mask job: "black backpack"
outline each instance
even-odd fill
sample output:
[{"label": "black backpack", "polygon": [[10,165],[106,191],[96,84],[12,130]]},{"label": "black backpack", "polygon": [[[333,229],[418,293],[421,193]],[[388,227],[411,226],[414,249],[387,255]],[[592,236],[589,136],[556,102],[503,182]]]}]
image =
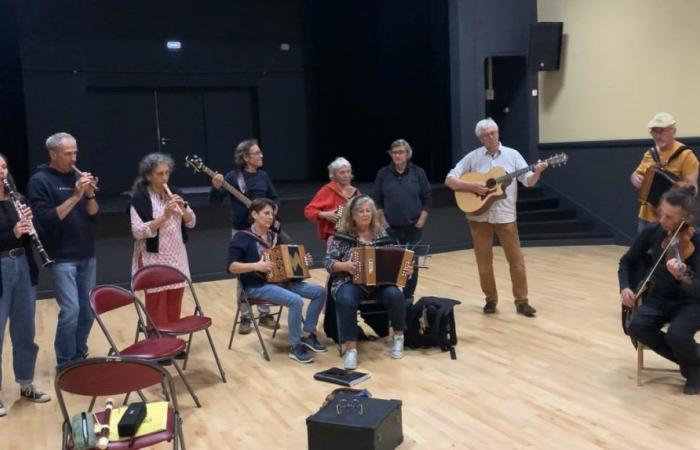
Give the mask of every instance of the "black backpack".
[{"label": "black backpack", "polygon": [[450,299],[435,297],[422,297],[419,301],[407,308],[407,328],[405,332],[405,345],[411,348],[440,347],[442,351],[449,351],[452,359],[456,359],[454,347],[457,343],[456,327],[453,308],[462,302]]}]

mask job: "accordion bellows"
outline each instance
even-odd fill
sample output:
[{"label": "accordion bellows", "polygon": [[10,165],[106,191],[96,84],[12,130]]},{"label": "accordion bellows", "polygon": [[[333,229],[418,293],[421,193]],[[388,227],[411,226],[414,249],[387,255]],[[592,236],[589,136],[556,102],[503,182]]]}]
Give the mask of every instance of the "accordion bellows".
[{"label": "accordion bellows", "polygon": [[395,247],[368,247],[360,246],[351,249],[351,260],[358,266],[358,270],[353,276],[353,283],[371,286],[394,284],[401,288],[405,286],[412,268],[414,252],[403,248]]},{"label": "accordion bellows", "polygon": [[310,277],[309,270],[305,262],[306,253],[304,245],[286,245],[282,244],[266,250],[265,257],[269,259],[273,264],[272,271],[267,274],[266,278],[268,282],[276,283],[288,281],[305,279]]}]

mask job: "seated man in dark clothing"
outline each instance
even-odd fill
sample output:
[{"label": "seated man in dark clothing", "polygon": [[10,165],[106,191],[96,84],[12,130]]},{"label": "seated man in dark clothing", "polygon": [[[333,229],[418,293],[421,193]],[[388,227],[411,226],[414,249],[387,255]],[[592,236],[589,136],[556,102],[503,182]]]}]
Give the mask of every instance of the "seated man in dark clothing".
[{"label": "seated man in dark clothing", "polygon": [[[635,303],[635,295],[629,282],[635,268],[649,254],[653,261],[657,261],[674,232],[680,228],[678,243],[672,244],[664,260],[659,264],[652,278],[652,289],[644,298],[643,303],[635,313],[627,329],[631,337],[647,346],[663,357],[679,364],[682,375],[687,379],[683,392],[692,395],[700,393],[700,348],[693,337],[700,328],[700,237],[692,232],[690,224],[694,218],[694,188],[690,186],[679,186],[668,191],[662,198],[659,208],[660,221],[656,226],[641,233],[630,248],[620,260],[618,273],[620,286],[620,297],[625,306],[632,308]],[[662,332],[662,326],[669,324],[667,332]]]}]

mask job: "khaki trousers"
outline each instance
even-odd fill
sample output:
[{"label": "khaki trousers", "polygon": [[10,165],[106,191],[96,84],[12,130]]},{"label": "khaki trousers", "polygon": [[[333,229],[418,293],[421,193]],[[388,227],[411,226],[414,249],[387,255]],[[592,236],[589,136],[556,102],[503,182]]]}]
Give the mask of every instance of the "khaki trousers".
[{"label": "khaki trousers", "polygon": [[517,226],[515,222],[498,224],[494,224],[486,222],[478,222],[469,220],[469,225],[473,241],[475,256],[479,274],[481,288],[486,298],[486,302],[497,303],[498,297],[493,267],[493,238],[494,232],[498,237],[509,264],[512,290],[516,306],[528,302],[528,293],[526,272],[524,260],[521,251]]}]

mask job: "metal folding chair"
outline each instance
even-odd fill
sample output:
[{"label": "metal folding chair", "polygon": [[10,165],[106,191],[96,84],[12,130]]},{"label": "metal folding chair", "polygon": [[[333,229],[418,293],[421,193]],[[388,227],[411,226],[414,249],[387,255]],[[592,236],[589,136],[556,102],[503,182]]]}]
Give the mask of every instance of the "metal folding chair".
[{"label": "metal folding chair", "polygon": [[270,356],[262,337],[260,330],[259,322],[260,314],[255,314],[252,306],[268,306],[272,307],[279,306],[278,312],[271,312],[270,316],[276,316],[275,328],[271,337],[274,339],[276,335],[282,313],[283,306],[271,303],[263,299],[250,299],[245,293],[244,289],[238,287],[237,292],[240,301],[236,301],[236,309],[228,347],[229,351],[232,347],[232,344],[235,334],[237,328],[243,319],[241,316],[241,305],[247,305],[251,320],[258,338],[261,349],[261,353],[266,361],[271,361]]},{"label": "metal folding chair", "polygon": [[[195,307],[192,315],[182,317],[178,320],[157,326],[158,330],[166,336],[172,336],[189,335],[183,367],[186,370],[190,352],[193,334],[200,331],[205,332],[219,371],[222,381],[226,382],[225,373],[219,358],[209,330],[212,324],[211,318],[204,315],[201,305],[197,297],[195,289],[187,276],[177,269],[166,265],[148,265],[137,271],[133,276],[131,282],[131,289],[133,293],[139,291],[161,287],[185,282],[189,288]],[[149,329],[156,326],[152,323],[147,323]]]},{"label": "metal folding chair", "polygon": [[171,336],[165,336],[157,329],[153,329],[151,335],[142,340],[138,340],[125,348],[119,349],[101,317],[102,314],[130,305],[134,306],[138,320],[138,326],[145,327],[147,323],[152,323],[151,319],[142,303],[129,291],[120,287],[111,285],[101,285],[91,291],[89,300],[91,309],[98,324],[108,341],[111,348],[110,353],[114,355],[141,359],[153,362],[163,362],[168,361],[173,364],[191,395],[197,407],[202,407],[184,373],[175,360],[174,357],[186,349],[186,344],[184,340]]},{"label": "metal folding chair", "polygon": [[[129,450],[149,447],[161,442],[172,442],[174,449],[185,448],[181,417],[176,393],[171,376],[158,365],[140,359],[113,357],[91,358],[69,365],[55,375],[55,390],[63,420],[62,427],[63,431],[62,446],[63,450],[75,448],[72,439],[71,416],[67,410],[64,392],[76,395],[93,397],[126,394],[133,391],[140,391],[155,385],[162,385],[167,392],[166,398],[170,402],[167,412],[166,429],[143,436],[134,438],[132,442],[128,440],[120,441],[110,441],[107,448],[111,450]],[[100,423],[106,419],[104,411],[94,413]]]}]

